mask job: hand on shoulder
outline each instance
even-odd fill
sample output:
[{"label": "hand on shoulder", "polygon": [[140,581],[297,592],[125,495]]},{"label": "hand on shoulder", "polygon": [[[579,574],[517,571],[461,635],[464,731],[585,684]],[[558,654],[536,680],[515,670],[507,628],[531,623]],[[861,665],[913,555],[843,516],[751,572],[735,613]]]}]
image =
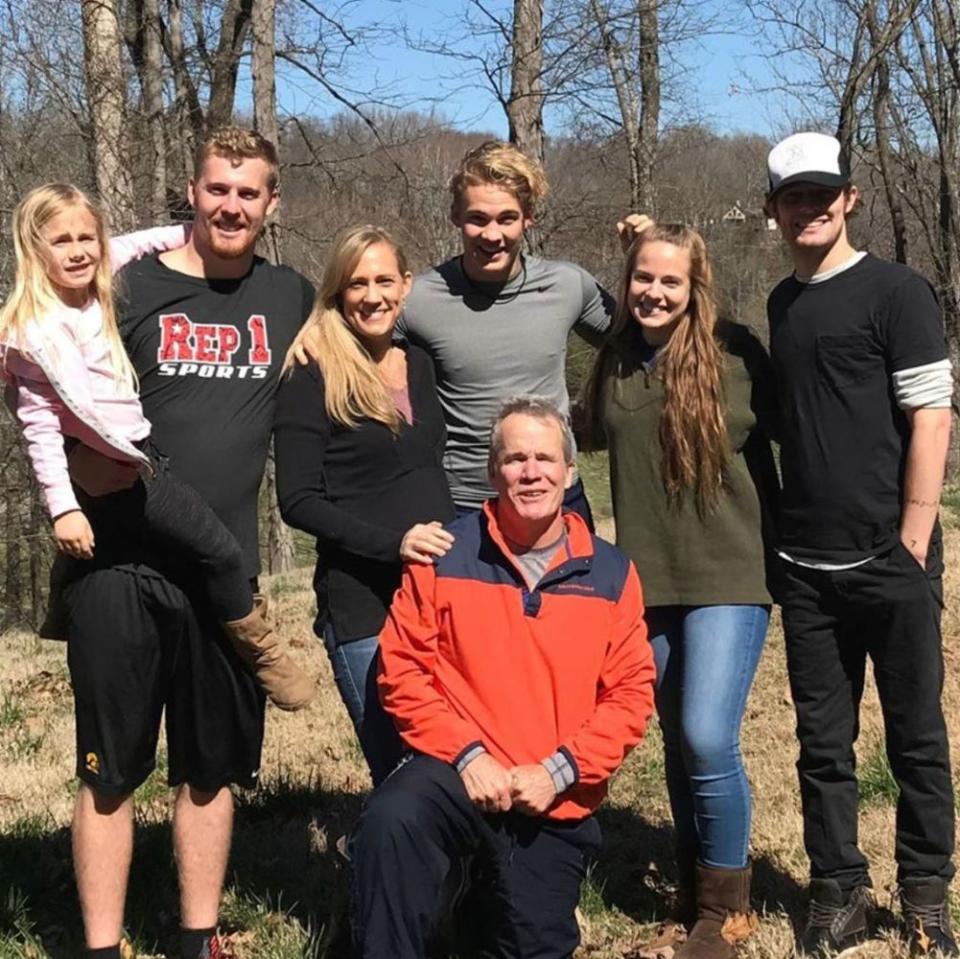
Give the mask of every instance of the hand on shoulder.
[{"label": "hand on shoulder", "polygon": [[454,541],[453,535],[444,529],[440,521],[435,521],[425,524],[416,524],[405,533],[401,542],[399,554],[402,561],[429,564],[448,552]]},{"label": "hand on shoulder", "polygon": [[616,227],[620,240],[623,252],[627,251],[636,237],[647,229],[655,224],[653,219],[646,214],[632,213],[627,216],[621,221],[617,222]]},{"label": "hand on shoulder", "polygon": [[292,366],[294,362],[302,367],[314,362],[320,363],[321,349],[319,326],[317,322],[309,319],[300,329],[291,345],[289,353],[288,366]]}]

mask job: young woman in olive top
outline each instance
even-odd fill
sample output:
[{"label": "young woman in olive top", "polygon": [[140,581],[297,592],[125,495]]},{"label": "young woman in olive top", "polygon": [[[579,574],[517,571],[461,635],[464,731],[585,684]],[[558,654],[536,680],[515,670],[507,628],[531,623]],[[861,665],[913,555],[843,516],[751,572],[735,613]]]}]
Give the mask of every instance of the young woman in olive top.
[{"label": "young woman in olive top", "polygon": [[[746,327],[718,320],[710,262],[701,236],[686,227],[658,224],[643,230],[628,248],[614,326],[596,361],[584,398],[588,448],[608,447],[617,543],[635,561],[643,585],[649,634],[657,662],[657,709],[663,733],[668,791],[674,820],[681,891],[676,919],[697,922],[677,956],[686,959],[713,959],[734,952],[720,931],[726,915],[749,914],[749,844],[751,797],[739,747],[740,723],[767,629],[771,598],[767,588],[763,529],[778,485],[767,434],[775,403],[767,353]],[[683,941],[676,920],[661,928],[662,939]]]}]

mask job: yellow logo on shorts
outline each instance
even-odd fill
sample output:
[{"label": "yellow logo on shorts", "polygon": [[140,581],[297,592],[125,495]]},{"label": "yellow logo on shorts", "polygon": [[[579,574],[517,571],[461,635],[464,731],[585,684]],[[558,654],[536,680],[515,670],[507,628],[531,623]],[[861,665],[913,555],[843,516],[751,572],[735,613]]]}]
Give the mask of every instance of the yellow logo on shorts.
[{"label": "yellow logo on shorts", "polygon": [[85,768],[91,773],[98,776],[100,772],[100,765],[98,756],[93,752],[88,752],[85,757]]}]

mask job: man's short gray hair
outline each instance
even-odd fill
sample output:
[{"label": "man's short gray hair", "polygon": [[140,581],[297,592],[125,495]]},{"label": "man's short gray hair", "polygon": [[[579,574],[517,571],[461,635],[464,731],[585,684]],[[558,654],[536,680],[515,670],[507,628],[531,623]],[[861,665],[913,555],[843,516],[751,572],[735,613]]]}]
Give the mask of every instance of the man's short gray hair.
[{"label": "man's short gray hair", "polygon": [[554,420],[561,430],[563,456],[567,464],[573,463],[575,445],[572,431],[567,419],[554,402],[546,397],[534,394],[521,394],[509,398],[502,403],[495,416],[492,426],[488,459],[488,472],[492,475],[503,448],[502,425],[506,418],[515,414],[527,415],[540,420]]}]

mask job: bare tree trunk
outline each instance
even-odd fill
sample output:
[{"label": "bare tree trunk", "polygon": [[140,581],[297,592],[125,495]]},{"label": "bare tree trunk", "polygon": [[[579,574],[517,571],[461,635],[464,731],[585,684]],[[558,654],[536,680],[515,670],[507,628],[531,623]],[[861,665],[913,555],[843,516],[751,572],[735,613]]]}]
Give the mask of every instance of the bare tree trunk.
[{"label": "bare tree trunk", "polygon": [[87,91],[94,136],[97,189],[111,228],[117,233],[132,228],[134,222],[132,180],[125,150],[125,85],[121,63],[121,36],[115,0],[82,0],[82,15]]},{"label": "bare tree trunk", "polygon": [[948,341],[954,355],[960,355],[960,130],[960,24],[954,0],[929,0],[925,25],[918,17],[911,23],[921,68],[913,74],[918,94],[923,102],[936,138],[938,164],[937,227],[933,252]]},{"label": "bare tree trunk", "polygon": [[39,629],[44,616],[45,608],[43,584],[47,567],[46,561],[46,552],[42,544],[43,533],[46,525],[45,516],[38,491],[34,484],[30,486],[30,517],[29,532],[30,554],[30,583],[31,609],[30,622],[34,629]]},{"label": "bare tree trunk", "polygon": [[617,98],[627,150],[630,184],[630,203],[634,211],[654,214],[655,208],[652,169],[657,147],[660,107],[659,34],[658,16],[659,0],[637,0],[639,42],[638,55],[639,73],[634,81],[623,46],[617,38],[609,13],[601,0],[591,0],[590,8],[599,29],[609,74]]},{"label": "bare tree trunk", "polygon": [[[908,263],[908,244],[904,209],[897,187],[889,131],[890,103],[890,73],[888,59],[886,55],[877,61],[874,79],[873,115],[877,154],[888,208],[890,213],[896,260],[904,264]],[[879,32],[874,9],[870,10],[867,21],[872,44],[877,47]]]},{"label": "bare tree trunk", "polygon": [[863,0],[859,7],[854,36],[844,89],[841,96],[837,132],[837,137],[846,156],[851,157],[856,132],[859,125],[859,115],[862,108],[861,98],[879,65],[883,63],[914,14],[920,0],[908,0],[891,3],[885,14],[883,28],[879,28],[876,0]]},{"label": "bare tree trunk", "polygon": [[150,214],[151,222],[159,222],[166,217],[167,204],[166,144],[164,122],[161,25],[160,20],[159,0],[142,0],[142,21],[144,56],[141,80],[144,111],[148,127],[151,150],[151,195]]},{"label": "bare tree trunk", "polygon": [[[598,27],[610,77],[617,97],[627,149],[629,170],[631,205],[634,210],[640,210],[641,176],[639,165],[639,109],[627,68],[623,50],[613,31],[607,10],[601,0],[591,0],[591,10]],[[642,212],[653,212],[648,209]]]},{"label": "bare tree trunk", "polygon": [[513,25],[511,89],[507,107],[511,141],[524,153],[543,163],[544,159],[543,97],[542,80],[543,58],[542,32],[543,0],[515,0]]},{"label": "bare tree trunk", "polygon": [[[279,149],[279,129],[276,112],[275,55],[275,0],[254,0],[251,15],[251,26],[253,41],[252,66],[254,93],[254,128]],[[280,215],[279,209],[272,216],[266,227],[265,240],[270,260],[274,263],[282,263],[282,247]]]},{"label": "bare tree trunk", "polygon": [[653,187],[653,164],[657,147],[660,113],[660,78],[658,0],[639,0],[640,64],[641,104],[639,126],[639,142],[638,175],[639,179],[638,204],[634,207],[635,211],[653,211],[655,201]]},{"label": "bare tree trunk", "polygon": [[8,629],[20,622],[22,618],[23,596],[23,588],[21,563],[22,559],[22,530],[20,518],[20,507],[23,491],[21,487],[21,465],[16,462],[8,462],[5,472],[4,509],[5,569],[4,573],[3,618],[0,629]]},{"label": "bare tree trunk", "polygon": [[239,64],[249,24],[253,0],[227,0],[222,16],[218,46],[214,59],[210,97],[207,115],[207,130],[211,131],[229,124],[232,120]]},{"label": "bare tree trunk", "polygon": [[151,153],[148,159],[151,173],[150,218],[153,222],[161,221],[166,212],[166,149],[164,128],[162,27],[160,17],[159,0],[134,0],[128,4],[126,20],[126,44],[138,76],[141,92],[141,115],[146,124]]},{"label": "bare tree trunk", "polygon": [[275,56],[275,0],[253,0],[251,15],[254,119],[254,128],[279,148],[279,135],[276,111]]},{"label": "bare tree trunk", "polygon": [[[543,0],[515,0],[512,39],[512,61],[510,94],[506,106],[509,128],[509,138],[523,153],[535,159],[542,165],[545,158],[543,120],[542,62],[543,58],[542,33]],[[527,231],[526,242],[535,253],[542,255],[544,249],[543,236],[535,227]]]},{"label": "bare tree trunk", "polygon": [[[275,0],[253,0],[251,19],[253,46],[252,68],[254,89],[254,128],[279,149],[279,130],[276,112],[275,61]],[[268,524],[268,568],[271,573],[291,571],[295,564],[295,553],[292,532],[282,521],[276,494],[275,462],[272,449],[267,462],[265,478],[267,496]],[[278,210],[267,225],[266,238],[269,258],[275,263],[280,263],[282,256],[280,229]]]},{"label": "bare tree trunk", "polygon": [[187,69],[183,35],[181,0],[168,0],[169,45],[168,54],[173,69],[177,139],[181,154],[182,173],[185,178],[192,173],[194,154],[197,142],[204,134],[204,118],[195,87]]},{"label": "bare tree trunk", "polygon": [[960,129],[960,29],[956,0],[935,0],[932,4],[939,98],[939,122],[936,126],[939,151],[940,209],[939,223],[940,245],[943,261],[943,283],[945,299],[945,312],[948,316],[948,330],[951,325],[960,345]]},{"label": "bare tree trunk", "polygon": [[[545,158],[543,120],[542,62],[543,58],[542,33],[543,0],[515,0],[512,37],[511,87],[506,109],[509,125],[509,138],[523,153],[543,164]],[[542,234],[535,227],[527,231],[526,241],[531,250],[542,255],[544,246]]]},{"label": "bare tree trunk", "polygon": [[268,572],[273,574],[291,571],[295,566],[295,549],[291,530],[283,523],[277,502],[275,461],[272,446],[267,461],[264,479],[268,513],[268,533],[267,548]]},{"label": "bare tree trunk", "polygon": [[867,0],[863,4],[857,20],[856,28],[845,85],[840,100],[838,115],[837,138],[841,145],[841,150],[846,157],[852,157],[852,149],[859,122],[860,97],[867,82],[870,78],[863,62],[867,19],[875,19],[875,0]]}]

